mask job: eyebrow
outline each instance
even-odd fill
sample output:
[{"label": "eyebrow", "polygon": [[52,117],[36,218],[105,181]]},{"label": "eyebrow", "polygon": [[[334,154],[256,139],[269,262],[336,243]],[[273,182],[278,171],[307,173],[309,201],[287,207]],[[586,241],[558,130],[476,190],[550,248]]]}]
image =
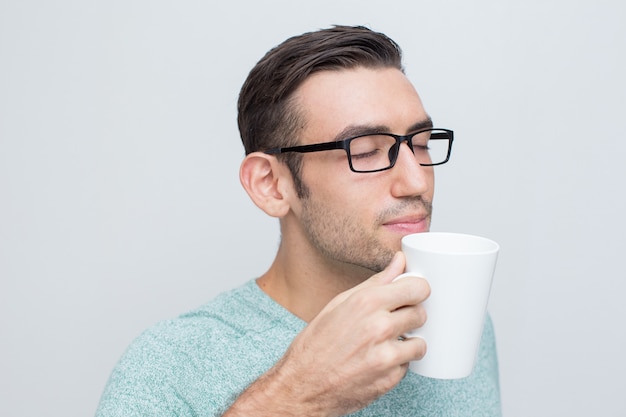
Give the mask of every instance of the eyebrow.
[{"label": "eyebrow", "polygon": [[[349,125],[336,135],[334,141],[340,141],[348,138],[375,133],[392,133],[390,128],[385,125]],[[417,122],[410,126],[407,132],[414,132],[423,129],[433,128],[433,120],[429,117],[425,120]]]}]

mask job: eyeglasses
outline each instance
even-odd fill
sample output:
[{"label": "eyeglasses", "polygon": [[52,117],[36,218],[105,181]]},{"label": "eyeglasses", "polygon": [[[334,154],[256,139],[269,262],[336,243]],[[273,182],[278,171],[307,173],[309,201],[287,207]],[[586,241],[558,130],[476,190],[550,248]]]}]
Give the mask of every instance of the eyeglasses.
[{"label": "eyeglasses", "polygon": [[445,164],[450,158],[453,139],[453,131],[448,129],[430,128],[402,136],[389,133],[376,133],[356,136],[344,140],[291,147],[275,148],[263,151],[267,154],[278,154],[290,152],[306,153],[339,149],[344,149],[347,155],[350,168],[353,172],[362,173],[378,172],[392,168],[396,163],[402,142],[406,142],[409,148],[415,156],[417,162],[422,166],[432,166]]}]

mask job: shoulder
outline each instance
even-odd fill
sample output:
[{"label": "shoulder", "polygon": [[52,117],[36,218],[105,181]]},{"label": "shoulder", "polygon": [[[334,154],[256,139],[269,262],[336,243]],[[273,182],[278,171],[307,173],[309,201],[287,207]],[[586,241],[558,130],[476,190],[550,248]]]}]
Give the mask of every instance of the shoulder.
[{"label": "shoulder", "polygon": [[188,361],[190,357],[202,357],[202,363],[218,360],[238,349],[244,352],[248,349],[254,349],[256,344],[267,343],[268,338],[275,344],[283,338],[289,342],[305,324],[289,313],[259,289],[255,281],[251,280],[242,286],[221,294],[204,305],[173,319],[160,322],[149,328],[133,341],[120,361],[120,366],[134,367],[136,363],[142,366],[149,362],[153,367],[160,363],[164,367],[171,367],[174,361]]},{"label": "shoulder", "polygon": [[113,371],[101,400],[98,417],[132,415],[137,410],[153,415],[170,415],[162,410],[169,409],[177,410],[176,414],[185,415],[184,410],[192,410],[192,414],[204,410],[219,410],[230,398],[273,364],[286,348],[296,332],[298,323],[260,290],[253,280],[242,286],[222,294],[200,307],[173,319],[160,322],[145,331],[130,344]]},{"label": "shoulder", "polygon": [[152,363],[166,362],[198,353],[205,357],[217,354],[222,351],[221,345],[231,342],[244,336],[252,329],[254,324],[260,324],[265,320],[256,300],[259,296],[251,286],[254,282],[249,282],[240,287],[221,294],[212,300],[198,308],[183,314],[178,317],[157,323],[146,330],[135,339],[128,348],[122,359],[144,361],[150,358]]}]

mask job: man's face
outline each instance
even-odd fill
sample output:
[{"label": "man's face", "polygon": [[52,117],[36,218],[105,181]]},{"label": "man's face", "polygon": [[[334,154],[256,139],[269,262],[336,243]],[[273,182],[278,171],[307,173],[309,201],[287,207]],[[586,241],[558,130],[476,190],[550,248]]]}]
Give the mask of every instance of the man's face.
[{"label": "man's face", "polygon": [[[350,170],[345,150],[336,150],[304,154],[301,177],[309,192],[294,209],[311,248],[330,261],[363,267],[373,271],[380,271],[388,264],[394,253],[400,249],[400,241],[403,236],[412,233],[429,231],[434,184],[433,168],[419,166],[407,144],[403,143],[395,166],[389,170],[372,173],[355,173]],[[305,122],[299,136],[301,145],[344,139],[361,133],[384,132],[404,135],[429,122],[429,118],[415,89],[402,72],[392,68],[374,69],[359,68],[348,70],[318,72],[307,79],[295,93],[296,102]]]}]

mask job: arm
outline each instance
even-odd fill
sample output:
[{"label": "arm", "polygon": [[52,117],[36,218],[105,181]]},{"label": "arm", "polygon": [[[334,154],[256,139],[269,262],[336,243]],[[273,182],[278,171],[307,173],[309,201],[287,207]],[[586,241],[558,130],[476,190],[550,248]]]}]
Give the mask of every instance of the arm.
[{"label": "arm", "polygon": [[339,416],[361,409],[393,388],[405,375],[409,361],[420,359],[425,354],[426,346],[424,341],[418,338],[399,340],[400,336],[410,329],[422,326],[426,318],[420,303],[429,296],[429,287],[425,280],[414,278],[404,279],[391,283],[394,278],[404,271],[404,258],[397,254],[388,267],[360,285],[337,296],[320,313],[295,339],[280,361],[244,391],[226,413],[224,417],[251,416]]}]

